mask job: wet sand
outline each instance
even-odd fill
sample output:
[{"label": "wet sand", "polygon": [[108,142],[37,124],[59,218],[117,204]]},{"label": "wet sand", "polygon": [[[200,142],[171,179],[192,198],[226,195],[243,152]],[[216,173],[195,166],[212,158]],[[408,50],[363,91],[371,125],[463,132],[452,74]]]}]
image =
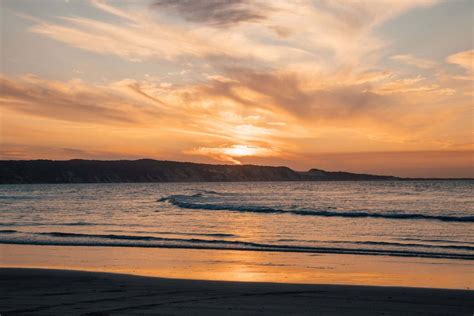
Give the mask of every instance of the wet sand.
[{"label": "wet sand", "polygon": [[329,255],[236,251],[222,251],[187,249],[160,249],[108,247],[0,245],[0,314],[80,315],[84,314],[105,315],[111,314],[210,315],[258,314],[277,315],[307,314],[336,315],[472,315],[474,311],[474,294],[472,290],[474,266],[470,261],[373,256]]},{"label": "wet sand", "polygon": [[0,272],[1,291],[0,310],[1,315],[22,314],[74,315],[79,314],[107,315],[112,314],[215,315],[263,314],[274,315],[306,314],[339,315],[471,315],[474,311],[474,291],[418,288],[357,286],[347,285],[319,285],[209,281],[169,279],[106,273],[59,270],[2,268]]},{"label": "wet sand", "polygon": [[0,244],[0,267],[56,269],[114,273],[175,279],[285,283],[312,284],[331,284],[412,287],[456,289],[474,289],[474,265],[472,261],[465,260],[350,255],[316,254],[274,252],[222,250],[182,249],[115,247],[51,246],[21,245],[10,245]]}]

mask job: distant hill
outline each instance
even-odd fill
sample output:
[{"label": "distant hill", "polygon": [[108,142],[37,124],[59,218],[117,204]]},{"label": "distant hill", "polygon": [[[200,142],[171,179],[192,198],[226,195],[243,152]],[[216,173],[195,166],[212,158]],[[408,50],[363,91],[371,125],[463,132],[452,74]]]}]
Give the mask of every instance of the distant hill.
[{"label": "distant hill", "polygon": [[0,161],[0,184],[42,183],[93,183],[132,182],[231,182],[254,181],[332,181],[355,180],[395,180],[400,178],[389,176],[380,176],[364,174],[358,174],[343,172],[331,172],[315,169],[304,172],[295,171],[287,167],[279,167],[248,165],[218,165],[168,161],[150,160],[152,159],[106,161],[92,160],[75,160],[62,161],[42,160],[20,160]]}]

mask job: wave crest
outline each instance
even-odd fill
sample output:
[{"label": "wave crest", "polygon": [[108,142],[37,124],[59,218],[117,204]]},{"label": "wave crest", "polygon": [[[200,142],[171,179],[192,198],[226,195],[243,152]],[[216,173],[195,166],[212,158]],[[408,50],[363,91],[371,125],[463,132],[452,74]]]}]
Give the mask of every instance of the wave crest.
[{"label": "wave crest", "polygon": [[[192,238],[188,239],[178,238],[169,238],[154,236],[123,235],[107,234],[93,234],[58,232],[39,232],[34,234],[29,238],[0,238],[0,244],[20,244],[43,245],[87,246],[143,247],[150,248],[175,248],[198,249],[231,250],[263,251],[280,252],[319,253],[374,255],[410,257],[444,258],[470,260],[474,260],[474,256],[470,253],[437,252],[433,251],[420,251],[415,249],[384,249],[356,248],[317,246],[291,245],[285,244],[273,244],[235,240],[203,239]],[[372,242],[362,242],[361,245],[370,245]],[[407,244],[405,248],[409,248],[415,246]],[[34,237],[36,236],[44,236],[48,239]],[[420,247],[419,244],[414,247]]]},{"label": "wave crest", "polygon": [[301,209],[297,210],[287,210],[262,206],[251,206],[224,204],[212,204],[198,201],[204,196],[201,192],[193,195],[172,195],[158,199],[158,202],[167,202],[177,207],[185,209],[195,209],[217,211],[227,211],[270,214],[285,214],[305,216],[334,217],[359,218],[376,218],[398,220],[433,220],[447,222],[474,222],[474,216],[431,215],[416,213],[381,213],[361,211],[337,211]]}]

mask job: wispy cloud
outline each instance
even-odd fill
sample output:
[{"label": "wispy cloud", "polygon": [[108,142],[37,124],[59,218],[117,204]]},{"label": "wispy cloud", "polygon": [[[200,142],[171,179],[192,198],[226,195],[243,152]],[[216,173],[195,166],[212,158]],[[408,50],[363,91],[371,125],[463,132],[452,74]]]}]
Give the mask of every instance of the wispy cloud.
[{"label": "wispy cloud", "polygon": [[27,145],[3,143],[0,149],[0,159],[11,160],[34,159],[74,159],[78,158],[85,159],[108,159],[112,160],[121,159],[139,159],[144,157],[139,154],[125,154],[122,152],[112,152],[100,150],[85,150],[78,148],[57,147],[44,145],[45,146],[35,145]]},{"label": "wispy cloud", "polygon": [[34,18],[29,18],[37,23],[31,27],[30,31],[81,49],[105,55],[115,55],[130,61],[137,62],[152,59],[175,60],[181,57],[189,57],[211,61],[216,57],[223,58],[255,59],[266,61],[274,61],[284,56],[297,56],[307,53],[303,50],[285,45],[267,44],[241,32],[230,33],[224,29],[217,29],[206,27],[196,28],[186,24],[172,23],[167,23],[165,14],[154,15],[145,9],[139,10],[130,10],[120,9],[111,5],[104,1],[94,0],[93,4],[98,9],[124,19],[122,23],[115,23],[81,17],[62,17],[58,23],[44,21]]},{"label": "wispy cloud", "polygon": [[[466,108],[466,104],[455,99],[449,100],[454,91],[435,84],[427,84],[422,77],[395,79],[385,72],[371,72],[348,76],[343,79],[338,75],[322,78],[310,78],[305,73],[276,71],[261,72],[248,69],[233,68],[218,76],[212,75],[204,82],[169,87],[154,79],[140,81],[129,79],[98,85],[93,85],[75,80],[66,82],[47,80],[32,76],[17,78],[3,77],[0,95],[0,105],[6,110],[31,116],[70,122],[77,124],[93,123],[97,125],[119,127],[128,133],[127,138],[137,133],[150,139],[158,138],[176,151],[191,155],[200,155],[223,161],[236,162],[240,152],[243,156],[269,157],[278,152],[278,156],[291,155],[306,147],[307,139],[317,139],[322,134],[354,133],[361,140],[377,139],[387,143],[400,142],[417,134],[429,133],[434,124],[447,124],[461,115]],[[340,140],[324,146],[335,149],[344,141],[342,135]],[[422,120],[429,108],[430,122]],[[422,139],[426,147],[431,136]],[[178,137],[180,142],[171,142]],[[436,137],[431,140],[437,144]]]},{"label": "wispy cloud", "polygon": [[255,1],[241,0],[219,0],[197,1],[159,0],[154,2],[152,6],[158,10],[170,10],[184,17],[187,21],[201,23],[216,27],[228,27],[245,22],[259,22],[266,19],[268,12],[272,9],[266,4]]},{"label": "wispy cloud", "polygon": [[130,108],[130,104],[126,104],[120,96],[113,94],[106,90],[96,88],[92,89],[79,81],[73,81],[64,83],[57,81],[48,81],[32,76],[26,76],[18,80],[16,80],[4,77],[0,78],[0,103],[1,107],[27,114],[59,119],[64,120],[90,122],[106,122],[120,124],[131,124],[138,122],[128,114]]},{"label": "wispy cloud", "polygon": [[[181,57],[190,57],[205,60],[212,63],[217,57],[226,58],[248,59],[270,63],[275,68],[283,63],[291,66],[306,65],[305,69],[315,70],[323,68],[329,71],[334,71],[334,67],[359,65],[372,63],[378,51],[388,44],[373,32],[374,27],[414,7],[430,5],[436,2],[428,0],[348,2],[340,3],[332,1],[304,1],[296,2],[278,1],[270,3],[243,0],[219,1],[174,1],[168,0],[156,1],[151,12],[145,9],[123,9],[103,1],[96,0],[91,2],[97,9],[123,19],[121,23],[107,22],[81,17],[64,17],[58,22],[33,20],[37,23],[31,27],[31,31],[78,48],[102,54],[111,54],[136,62],[151,59],[174,60]],[[188,23],[180,23],[169,19],[167,10],[174,10],[190,22],[203,22],[202,26],[197,27]],[[243,22],[251,22],[236,28],[228,29],[229,25],[241,25]]]},{"label": "wispy cloud", "polygon": [[420,76],[395,80],[386,83],[373,90],[377,93],[382,95],[397,94],[422,93],[426,96],[428,94],[451,95],[455,94],[455,90],[451,88],[443,88],[436,84],[423,84],[426,78]]},{"label": "wispy cloud", "polygon": [[454,54],[447,57],[447,61],[452,64],[455,64],[464,68],[469,71],[474,71],[474,50],[467,50],[469,51],[465,51]]},{"label": "wispy cloud", "polygon": [[412,66],[423,69],[429,69],[434,68],[437,64],[431,60],[419,58],[412,55],[406,54],[401,54],[399,55],[395,55],[390,58],[393,60],[398,61],[406,64]]},{"label": "wispy cloud", "polygon": [[466,75],[464,76],[455,76],[454,79],[469,80],[474,80],[474,50],[468,50],[451,55],[446,58],[446,61],[451,64],[454,64],[462,68],[466,71]]}]

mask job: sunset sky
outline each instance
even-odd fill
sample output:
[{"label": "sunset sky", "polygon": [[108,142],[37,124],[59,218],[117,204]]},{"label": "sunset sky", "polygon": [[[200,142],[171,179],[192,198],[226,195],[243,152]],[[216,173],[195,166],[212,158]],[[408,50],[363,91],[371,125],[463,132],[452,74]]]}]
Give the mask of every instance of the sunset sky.
[{"label": "sunset sky", "polygon": [[1,0],[0,159],[130,159],[147,158],[211,163],[285,165],[297,170],[313,168],[405,176],[441,177],[474,177],[473,107],[474,75],[473,0],[400,0],[332,1],[328,0],[216,1],[155,0],[151,1]]}]

